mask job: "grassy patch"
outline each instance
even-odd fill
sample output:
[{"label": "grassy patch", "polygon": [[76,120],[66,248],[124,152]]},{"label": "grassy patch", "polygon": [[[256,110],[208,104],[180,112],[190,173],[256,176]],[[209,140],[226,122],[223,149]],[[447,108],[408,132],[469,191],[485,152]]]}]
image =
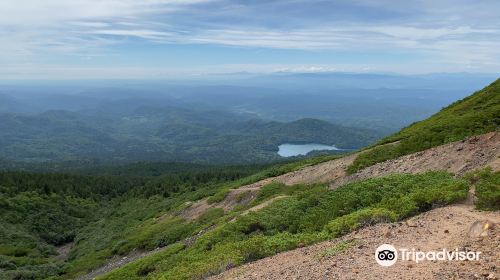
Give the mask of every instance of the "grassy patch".
[{"label": "grassy patch", "polygon": [[[467,196],[468,185],[466,181],[453,178],[450,174],[443,172],[430,172],[425,174],[411,175],[393,175],[345,185],[333,190],[324,185],[309,186],[309,188],[301,188],[289,196],[274,202],[262,209],[237,218],[234,222],[219,224],[216,228],[197,239],[192,246],[167,254],[162,253],[162,257],[152,256],[121,268],[100,279],[141,279],[139,267],[148,267],[148,279],[200,279],[218,273],[229,268],[251,261],[273,255],[277,253],[331,238],[348,232],[353,229],[376,223],[401,219],[441,205],[463,199]],[[267,197],[278,194],[279,186],[269,187]]]},{"label": "grassy patch", "polygon": [[273,182],[266,185],[261,188],[255,199],[252,203],[252,205],[257,205],[268,199],[275,197],[279,195],[284,195],[288,196],[301,191],[307,188],[311,188],[311,186],[301,185],[297,185],[289,186],[282,183],[277,182]]},{"label": "grassy patch", "polygon": [[207,201],[208,204],[212,204],[217,203],[222,201],[226,198],[229,193],[230,190],[225,188],[223,188],[213,195],[208,198]]},{"label": "grassy patch", "polygon": [[225,184],[214,194],[208,198],[207,202],[210,204],[220,202],[225,199],[230,189],[234,189],[242,186],[251,184],[267,178],[274,177],[291,172],[301,169],[305,167],[315,165],[324,162],[340,158],[340,155],[323,155],[319,156],[308,158],[298,161],[287,163],[283,163],[271,166],[259,172],[254,174]]},{"label": "grassy patch", "polygon": [[333,247],[325,249],[317,254],[317,257],[321,259],[322,258],[328,258],[333,257],[339,254],[341,254],[345,252],[352,247],[357,245],[359,241],[351,239],[353,240],[351,240],[341,241],[335,244]]},{"label": "grassy patch", "polygon": [[500,172],[492,172],[491,167],[471,173],[464,176],[476,185],[475,193],[477,198],[476,205],[477,208],[483,210],[500,210]]},{"label": "grassy patch", "polygon": [[384,222],[391,222],[397,220],[397,214],[392,211],[386,209],[380,208],[368,208],[366,209],[362,209],[344,216],[335,219],[328,223],[325,227],[326,231],[330,234],[335,237],[348,233],[359,228],[368,226],[373,225],[377,223]]}]

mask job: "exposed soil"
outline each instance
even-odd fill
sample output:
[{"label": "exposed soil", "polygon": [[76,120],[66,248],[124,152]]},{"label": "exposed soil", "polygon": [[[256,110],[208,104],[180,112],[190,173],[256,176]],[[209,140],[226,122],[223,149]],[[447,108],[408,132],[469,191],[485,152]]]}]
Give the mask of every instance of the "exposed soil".
[{"label": "exposed soil", "polygon": [[88,273],[77,278],[77,280],[91,280],[96,278],[124,265],[152,254],[156,253],[162,250],[164,248],[156,248],[155,250],[149,251],[134,251],[130,252],[127,256],[116,256],[112,258],[107,261],[106,265],[95,269]]},{"label": "exposed soil", "polygon": [[[286,252],[227,271],[210,279],[389,279],[498,279],[500,273],[497,269],[500,265],[500,212],[481,212],[473,209],[474,188],[464,204],[435,209],[402,223],[392,224],[381,224],[366,228],[337,239],[309,247]],[[349,182],[396,173],[419,173],[434,170],[445,170],[460,176],[469,171],[489,166],[495,171],[500,171],[500,134],[496,132],[473,137],[374,165],[348,177],[344,171],[358,154],[351,155],[345,162],[341,159],[306,168],[273,179],[287,184],[331,181],[332,188]],[[476,262],[428,261],[417,263],[409,261],[401,261],[390,267],[382,267],[375,262],[374,252],[377,247],[383,243],[392,244],[398,248],[413,248],[417,250],[426,251],[458,248],[461,250],[482,251],[481,260]],[[346,241],[353,246],[346,251],[331,256],[327,254],[335,245]],[[485,224],[489,229],[484,231]]]},{"label": "exposed soil", "polygon": [[[164,250],[169,247],[167,246],[163,247],[158,247],[153,250],[149,251],[139,250],[134,250],[125,256],[115,256],[107,261],[105,265],[95,269],[88,273],[77,278],[77,280],[91,280],[103,275],[113,270],[121,267],[127,264],[137,260],[157,253]],[[202,230],[196,234],[181,241],[185,246],[191,246],[200,236],[213,229],[213,226]]]},{"label": "exposed soil", "polygon": [[345,169],[354,161],[357,154],[353,154],[345,157],[311,166],[305,167],[299,170],[281,175],[276,177],[268,178],[255,183],[231,190],[223,201],[211,204],[207,204],[207,199],[203,199],[194,203],[178,215],[188,220],[193,220],[201,216],[204,212],[210,208],[221,208],[228,212],[238,205],[246,205],[254,199],[262,187],[272,182],[280,182],[287,185],[300,184],[326,183],[347,176]]},{"label": "exposed soil", "polygon": [[350,155],[334,160],[303,168],[297,171],[284,174],[275,178],[275,181],[283,183],[287,185],[302,184],[325,183],[333,181],[346,176],[346,170],[349,165],[351,165],[355,158],[357,157],[358,153]]},{"label": "exposed soil", "polygon": [[[500,170],[500,132],[493,132],[471,137],[464,140],[455,142],[380,163],[366,168],[352,175],[347,175],[346,169],[360,153],[356,153],[334,160],[303,168],[299,170],[263,180],[240,188],[231,190],[223,201],[209,205],[206,199],[195,202],[178,215],[188,220],[193,220],[199,217],[209,208],[221,208],[228,212],[238,205],[247,205],[255,198],[260,188],[272,182],[279,182],[289,185],[298,184],[329,183],[332,188],[349,182],[396,173],[417,173],[435,170],[444,170],[454,173],[459,176],[468,171],[489,166],[495,171]],[[243,199],[241,193],[245,193]]]},{"label": "exposed soil", "polygon": [[57,253],[56,260],[61,261],[65,261],[68,257],[71,250],[74,244],[74,242],[70,242],[70,243],[65,244],[57,247]]},{"label": "exposed soil", "polygon": [[[500,220],[500,213],[482,212],[474,210],[471,204],[474,196],[470,196],[467,204],[436,209],[409,220],[405,223],[376,225],[347,235],[338,239],[287,252],[230,270],[211,279],[398,279],[498,279],[500,272],[496,270],[500,265],[500,250],[499,225],[489,230],[487,236],[471,237],[467,235],[471,223],[490,220],[497,224]],[[289,185],[297,184],[330,183],[333,188],[345,183],[395,173],[416,173],[434,170],[446,170],[459,176],[468,171],[488,166],[496,171],[500,171],[500,133],[492,132],[434,148],[377,164],[352,175],[347,175],[346,170],[359,153],[322,163],[231,190],[223,201],[211,204],[204,199],[192,203],[177,215],[189,220],[194,220],[211,208],[221,208],[228,212],[238,205],[247,205],[254,200],[260,188],[272,182],[279,182]],[[374,249],[385,242],[400,247],[416,248],[420,250],[451,249],[464,247],[483,252],[481,261],[475,263],[457,262],[424,262],[417,264],[410,262],[399,262],[388,268],[381,267],[374,260]],[[148,252],[133,252],[125,257],[114,257],[107,264],[78,279],[83,280],[92,279],[131,262],[162,250],[158,248]],[[346,251],[330,257],[321,257],[325,251],[339,243],[355,239],[356,245]],[[263,208],[273,201],[267,201],[248,210],[253,211]],[[187,246],[194,240],[187,238]]]},{"label": "exposed soil", "polygon": [[[405,222],[390,224],[380,224],[362,229],[340,238],[315,245],[286,252],[229,270],[219,275],[208,278],[213,280],[230,279],[267,279],[271,280],[278,279],[495,279],[499,278],[500,256],[500,212],[481,212],[468,205],[455,205],[432,210],[415,217]],[[480,251],[480,261],[425,261],[417,263],[410,261],[399,261],[391,267],[384,267],[377,264],[374,256],[376,248],[383,244],[391,244],[398,248],[414,248],[421,251],[455,250],[456,247],[461,250]],[[469,236],[469,229],[474,222],[480,223],[482,236]],[[352,245],[343,251],[327,254],[341,242]],[[481,225],[486,219],[498,224],[494,227],[484,230]]]},{"label": "exposed soil", "polygon": [[460,141],[447,144],[405,156],[392,160],[385,161],[366,168],[350,176],[343,177],[336,180],[330,185],[333,187],[339,186],[345,183],[360,180],[387,175],[393,173],[419,173],[434,170],[445,170],[460,176],[469,171],[489,166],[495,171],[500,170],[500,133],[495,132],[485,134],[476,136]]},{"label": "exposed soil", "polygon": [[245,215],[251,212],[257,211],[266,207],[277,200],[287,197],[289,197],[285,195],[280,195],[267,200],[263,202],[242,212],[241,215]]},{"label": "exposed soil", "polygon": [[207,198],[197,201],[193,203],[188,207],[179,213],[179,216],[189,221],[193,220],[199,217],[209,209],[216,208],[222,208],[225,212],[232,210],[235,206],[240,205],[246,205],[250,203],[254,199],[255,199],[261,187],[271,182],[270,180],[266,179],[253,184],[235,189],[230,190],[226,197],[220,202],[209,204]]}]

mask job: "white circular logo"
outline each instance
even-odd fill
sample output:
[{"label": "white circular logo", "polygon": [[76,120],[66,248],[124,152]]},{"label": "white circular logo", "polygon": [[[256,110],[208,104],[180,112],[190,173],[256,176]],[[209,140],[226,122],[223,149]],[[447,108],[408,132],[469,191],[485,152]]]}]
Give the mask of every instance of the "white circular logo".
[{"label": "white circular logo", "polygon": [[396,248],[392,245],[388,244],[384,244],[379,246],[376,250],[375,254],[375,258],[378,264],[382,266],[387,266],[385,267],[391,266],[395,264],[397,260],[397,252]]}]

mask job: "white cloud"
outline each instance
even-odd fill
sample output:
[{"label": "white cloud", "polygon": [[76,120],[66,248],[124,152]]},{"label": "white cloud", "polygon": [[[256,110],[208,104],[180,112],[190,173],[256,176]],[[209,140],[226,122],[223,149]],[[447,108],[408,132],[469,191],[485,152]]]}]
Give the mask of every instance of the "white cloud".
[{"label": "white cloud", "polygon": [[102,30],[97,30],[86,32],[89,34],[103,35],[120,36],[130,36],[142,38],[147,39],[157,40],[161,40],[170,38],[176,34],[168,32],[149,30],[143,29],[134,29],[128,30],[120,29],[104,29]]},{"label": "white cloud", "polygon": [[[336,21],[335,17],[326,17],[318,21],[313,14],[300,14],[301,10],[294,10],[286,17],[281,17],[286,11],[260,11],[245,8],[243,4],[231,5],[231,1],[217,0],[0,0],[0,67],[13,67],[17,64],[30,63],[40,66],[40,56],[55,57],[66,55],[75,55],[85,57],[98,57],[107,51],[112,52],[115,44],[127,44],[129,38],[154,43],[210,44],[243,47],[304,50],[308,51],[327,50],[402,52],[413,52],[427,57],[425,63],[435,68],[457,70],[486,68],[500,70],[500,20],[490,16],[498,5],[490,0],[477,4],[481,11],[470,11],[474,5],[464,0],[457,0],[456,5],[447,2],[421,0],[410,3],[395,3],[391,1],[384,4],[370,0],[342,1],[374,9],[382,7],[392,12],[399,13],[413,12],[411,20],[397,17],[384,20],[374,20],[370,14],[363,20]],[[308,71],[327,71],[331,69],[339,69],[339,65],[302,65],[290,67],[281,64],[278,68]],[[275,2],[290,6],[306,2],[298,0]],[[211,9],[197,5],[219,4]],[[287,20],[293,17],[298,19],[291,24],[287,24]],[[263,69],[270,69],[275,66],[266,65]],[[371,65],[365,65],[371,69],[379,69]],[[50,71],[57,71],[50,65]],[[224,4],[233,8],[225,9]],[[309,5],[319,5],[320,1]],[[252,11],[256,14],[243,14]]]},{"label": "white cloud", "polygon": [[2,0],[0,3],[0,26],[44,26],[58,24],[65,21],[69,21],[123,18],[134,18],[141,15],[156,13],[162,13],[175,11],[188,5],[210,1],[208,0],[105,0]]}]

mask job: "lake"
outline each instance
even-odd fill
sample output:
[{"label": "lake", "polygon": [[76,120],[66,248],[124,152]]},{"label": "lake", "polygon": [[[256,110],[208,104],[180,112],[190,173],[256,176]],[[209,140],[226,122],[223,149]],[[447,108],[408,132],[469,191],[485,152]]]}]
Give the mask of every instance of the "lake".
[{"label": "lake", "polygon": [[283,157],[288,157],[292,156],[305,155],[310,152],[316,150],[341,150],[337,148],[338,147],[328,145],[318,144],[313,143],[307,144],[290,144],[286,143],[278,146],[279,149],[278,154]]}]

